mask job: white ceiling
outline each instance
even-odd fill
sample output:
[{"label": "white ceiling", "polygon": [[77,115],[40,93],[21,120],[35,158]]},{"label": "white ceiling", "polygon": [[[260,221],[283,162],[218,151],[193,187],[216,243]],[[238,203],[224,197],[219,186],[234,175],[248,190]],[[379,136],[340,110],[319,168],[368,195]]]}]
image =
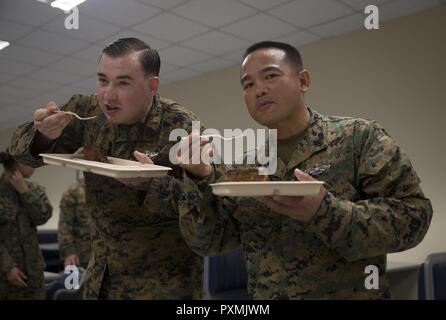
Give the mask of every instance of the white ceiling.
[{"label": "white ceiling", "polygon": [[32,112],[36,107],[43,106],[50,100],[62,103],[75,93],[93,93],[95,89],[95,77],[97,62],[101,49],[110,42],[121,37],[134,36],[142,39],[159,51],[162,61],[161,73],[162,85],[190,78],[194,76],[240,63],[242,52],[253,42],[264,40],[277,40],[289,42],[298,47],[313,42],[363,27],[365,5],[372,3],[379,6],[381,22],[446,3],[446,0],[223,0],[88,0],[79,6],[79,30],[66,30],[63,23],[68,15],[37,0],[0,0],[0,40],[8,41],[12,44],[0,52],[0,130],[11,128],[32,118]]}]

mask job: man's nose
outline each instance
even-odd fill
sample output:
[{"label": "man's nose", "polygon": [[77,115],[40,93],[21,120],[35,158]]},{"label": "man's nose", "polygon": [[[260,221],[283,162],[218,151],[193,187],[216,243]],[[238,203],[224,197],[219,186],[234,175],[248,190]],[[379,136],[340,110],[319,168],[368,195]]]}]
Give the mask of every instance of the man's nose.
[{"label": "man's nose", "polygon": [[110,85],[105,89],[104,98],[108,100],[112,100],[112,101],[116,99],[117,95],[116,93],[116,89],[111,85]]},{"label": "man's nose", "polygon": [[268,87],[264,84],[262,83],[258,83],[256,87],[256,95],[257,97],[261,97],[267,94],[269,91]]}]

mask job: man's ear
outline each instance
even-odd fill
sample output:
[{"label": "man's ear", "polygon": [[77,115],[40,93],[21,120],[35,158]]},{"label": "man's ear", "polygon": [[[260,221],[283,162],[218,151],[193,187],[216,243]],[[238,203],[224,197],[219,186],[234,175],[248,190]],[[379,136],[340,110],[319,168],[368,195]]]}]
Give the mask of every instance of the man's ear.
[{"label": "man's ear", "polygon": [[306,92],[309,88],[310,84],[310,76],[308,70],[304,69],[303,70],[299,72],[300,88],[300,89],[302,92]]},{"label": "man's ear", "polygon": [[151,97],[152,96],[154,96],[158,93],[160,84],[160,79],[158,76],[154,76],[147,79],[148,83],[147,84],[149,88]]}]

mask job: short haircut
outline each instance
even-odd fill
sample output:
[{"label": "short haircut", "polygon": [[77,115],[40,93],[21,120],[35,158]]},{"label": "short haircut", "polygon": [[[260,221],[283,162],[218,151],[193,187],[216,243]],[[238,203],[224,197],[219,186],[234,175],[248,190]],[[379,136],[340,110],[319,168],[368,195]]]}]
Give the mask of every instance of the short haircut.
[{"label": "short haircut", "polygon": [[263,41],[254,44],[247,48],[243,56],[243,60],[250,54],[255,51],[265,49],[276,49],[280,50],[284,52],[287,60],[296,67],[299,71],[303,69],[303,63],[301,55],[297,49],[293,46],[289,44],[281,42],[271,41]]},{"label": "short haircut", "polygon": [[108,56],[113,57],[121,57],[135,52],[139,52],[139,61],[142,66],[145,75],[150,75],[159,76],[161,62],[157,50],[152,48],[143,41],[139,39],[135,38],[122,38],[113,42],[105,47],[102,51],[102,53]]},{"label": "short haircut", "polygon": [[0,163],[2,163],[6,171],[11,171],[14,169],[15,169],[17,163],[15,159],[10,155],[8,150],[6,150],[0,152]]}]

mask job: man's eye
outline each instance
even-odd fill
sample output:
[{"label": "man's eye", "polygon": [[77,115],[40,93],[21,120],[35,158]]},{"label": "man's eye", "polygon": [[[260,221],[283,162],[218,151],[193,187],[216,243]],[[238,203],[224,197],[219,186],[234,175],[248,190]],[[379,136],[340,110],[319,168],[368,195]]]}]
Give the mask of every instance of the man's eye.
[{"label": "man's eye", "polygon": [[130,83],[123,81],[122,81],[118,84],[121,86],[126,86],[130,85]]},{"label": "man's eye", "polygon": [[243,87],[245,90],[251,88],[253,85],[253,83],[246,83]]},{"label": "man's eye", "polygon": [[107,83],[107,80],[103,79],[104,78],[99,78],[98,81],[99,83],[103,84]]},{"label": "man's eye", "polygon": [[277,74],[268,74],[267,76],[266,74],[266,79],[272,79],[278,76]]}]

